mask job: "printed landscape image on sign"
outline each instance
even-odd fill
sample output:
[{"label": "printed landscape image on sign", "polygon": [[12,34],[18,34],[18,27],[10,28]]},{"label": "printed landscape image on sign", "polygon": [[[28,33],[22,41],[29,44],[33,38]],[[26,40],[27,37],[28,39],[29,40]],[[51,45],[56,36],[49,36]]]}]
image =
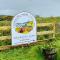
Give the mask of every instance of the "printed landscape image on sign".
[{"label": "printed landscape image on sign", "polygon": [[36,42],[37,38],[36,40],[36,21],[34,17],[29,13],[25,12],[23,12],[19,14],[14,17],[12,21],[12,45],[26,44],[29,43],[27,44],[31,43]]}]

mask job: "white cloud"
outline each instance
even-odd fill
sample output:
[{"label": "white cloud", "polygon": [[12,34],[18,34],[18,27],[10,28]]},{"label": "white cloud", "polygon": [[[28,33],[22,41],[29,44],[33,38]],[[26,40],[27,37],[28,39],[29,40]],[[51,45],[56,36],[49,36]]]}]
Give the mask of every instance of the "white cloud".
[{"label": "white cloud", "polygon": [[60,7],[59,9],[60,5],[60,0],[0,0],[0,16],[1,14],[4,15],[15,15],[23,11],[26,11],[32,13],[33,15],[37,15],[35,14],[42,16],[50,16],[55,15],[56,16],[60,16]]}]

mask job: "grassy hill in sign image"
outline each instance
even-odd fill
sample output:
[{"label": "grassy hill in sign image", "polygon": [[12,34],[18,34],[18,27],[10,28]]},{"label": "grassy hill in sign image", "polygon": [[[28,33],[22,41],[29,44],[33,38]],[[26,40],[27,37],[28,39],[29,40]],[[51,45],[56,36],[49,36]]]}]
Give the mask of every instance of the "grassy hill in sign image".
[{"label": "grassy hill in sign image", "polygon": [[16,32],[24,34],[27,34],[33,29],[34,25],[33,21],[28,21],[30,22],[20,23],[21,26],[19,28],[19,23],[17,23],[18,26],[16,28]]}]

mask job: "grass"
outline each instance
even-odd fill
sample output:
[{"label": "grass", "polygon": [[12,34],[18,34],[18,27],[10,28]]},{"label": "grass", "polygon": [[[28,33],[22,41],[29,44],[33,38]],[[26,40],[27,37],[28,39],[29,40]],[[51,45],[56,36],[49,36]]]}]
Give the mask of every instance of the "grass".
[{"label": "grass", "polygon": [[11,21],[0,21],[0,26],[10,26],[11,25]]},{"label": "grass", "polygon": [[[43,45],[34,45],[36,46],[31,46],[27,47],[29,46],[25,47],[18,47],[13,49],[2,51],[0,51],[0,60],[44,60],[44,55],[43,57],[42,51]],[[56,50],[57,50],[57,60],[60,60],[60,35],[56,35],[56,42],[54,42]],[[48,18],[37,18],[39,19],[36,21],[40,22],[56,22],[53,20],[57,20],[55,21],[60,22],[60,18],[59,17],[57,18],[52,18],[46,17]],[[4,21],[0,21],[0,26],[10,26],[11,25],[11,21],[9,20],[10,21],[2,20]],[[6,36],[10,35],[10,32],[6,32],[3,28],[3,30],[5,32],[0,31],[0,36],[5,36],[6,34]],[[11,44],[11,41],[7,42],[8,41],[4,42],[6,41],[2,42],[4,41],[0,41],[0,46],[3,45]],[[45,38],[44,36],[38,36],[38,39],[42,39],[41,40]],[[1,31],[2,29],[2,28],[0,29]],[[7,30],[9,31],[9,29]],[[40,31],[40,30],[39,29],[39,31]]]},{"label": "grass", "polygon": [[9,50],[4,51],[0,52],[0,60],[43,60],[44,59],[42,55],[40,50],[41,50],[39,47],[39,45],[35,46],[27,47],[20,47]]},{"label": "grass", "polygon": [[[18,47],[13,49],[2,51],[0,53],[0,60],[44,60],[44,56],[42,54],[42,46],[44,45],[34,45],[36,46],[23,47]],[[60,45],[59,41],[60,43],[59,39],[56,43],[58,45],[56,46],[57,52],[57,60],[60,60],[60,48],[57,47],[60,47]],[[59,44],[58,44],[58,43],[59,43]]]}]

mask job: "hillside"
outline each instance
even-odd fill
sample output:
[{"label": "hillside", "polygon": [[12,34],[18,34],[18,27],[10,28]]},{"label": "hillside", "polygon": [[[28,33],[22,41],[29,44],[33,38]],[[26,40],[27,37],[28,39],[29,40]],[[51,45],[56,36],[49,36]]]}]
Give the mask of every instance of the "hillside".
[{"label": "hillside", "polygon": [[[0,52],[0,60],[44,60],[44,58],[42,54],[42,49],[44,47],[43,45],[39,45],[39,44],[34,46],[27,46],[27,47],[17,47],[18,48],[10,49],[10,50],[5,50],[5,51],[2,51]],[[10,28],[11,28],[11,21],[12,21],[13,16],[4,16],[4,15],[0,16],[0,37],[2,37],[0,40],[4,38],[2,36],[11,36],[11,29]],[[49,22],[59,23],[60,22],[60,17],[39,17],[39,16],[36,16],[37,25],[38,23],[41,23],[44,22],[44,23],[47,22],[48,23]],[[56,37],[55,40],[57,41],[53,43],[55,44],[55,47],[57,51],[57,60],[60,60],[60,33],[59,32],[60,32],[60,29],[59,29],[60,25],[59,24],[57,25],[57,24],[55,25],[59,27],[56,27],[56,29],[58,29],[58,30],[56,30],[56,33],[58,32],[59,34],[56,34]],[[6,41],[0,41],[0,46],[8,45],[8,44],[11,45],[11,40],[9,40],[9,42]],[[41,37],[44,38],[44,36],[38,36],[38,38],[37,39]],[[7,26],[7,29],[5,27]],[[39,29],[36,30],[38,31]],[[59,25],[59,26],[58,25]]]}]

